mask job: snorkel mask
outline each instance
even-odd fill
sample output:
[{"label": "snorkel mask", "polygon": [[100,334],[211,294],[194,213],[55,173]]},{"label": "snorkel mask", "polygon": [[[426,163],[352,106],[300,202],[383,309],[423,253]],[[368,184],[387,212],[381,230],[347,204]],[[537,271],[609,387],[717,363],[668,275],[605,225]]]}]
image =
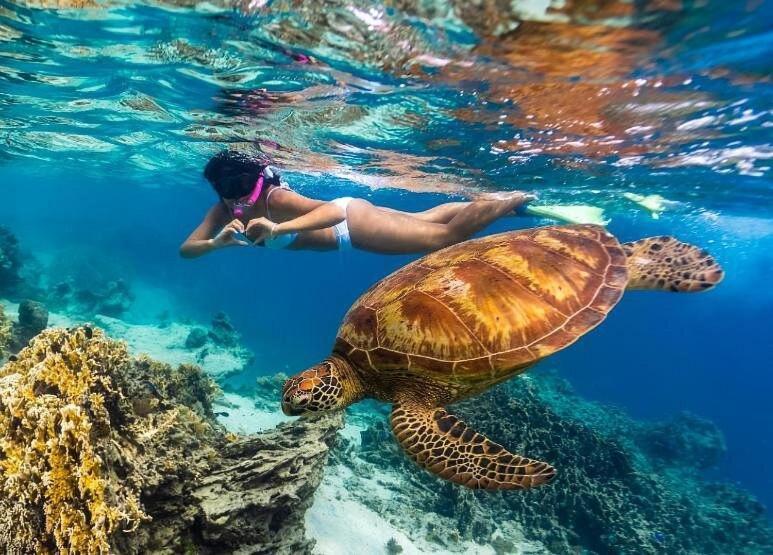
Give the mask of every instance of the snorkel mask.
[{"label": "snorkel mask", "polygon": [[269,166],[266,166],[260,173],[252,192],[246,200],[237,200],[233,206],[233,213],[236,218],[241,218],[244,214],[245,209],[250,208],[257,202],[260,197],[264,184],[264,176],[270,179],[274,177],[274,174]]}]

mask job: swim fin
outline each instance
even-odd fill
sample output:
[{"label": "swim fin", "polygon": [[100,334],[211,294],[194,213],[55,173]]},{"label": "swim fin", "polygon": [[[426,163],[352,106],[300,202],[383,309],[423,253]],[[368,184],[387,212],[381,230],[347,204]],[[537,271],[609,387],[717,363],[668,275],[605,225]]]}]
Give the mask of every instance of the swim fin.
[{"label": "swim fin", "polygon": [[665,211],[670,205],[677,204],[657,194],[645,195],[636,194],[638,193],[625,192],[622,196],[627,199],[632,201],[649,211],[653,219],[658,219],[661,212]]}]

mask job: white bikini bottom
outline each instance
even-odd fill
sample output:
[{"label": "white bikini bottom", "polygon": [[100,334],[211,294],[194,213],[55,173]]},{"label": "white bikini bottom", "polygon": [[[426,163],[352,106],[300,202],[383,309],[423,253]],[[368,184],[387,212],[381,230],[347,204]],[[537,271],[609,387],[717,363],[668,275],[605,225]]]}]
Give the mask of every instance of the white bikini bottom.
[{"label": "white bikini bottom", "polygon": [[339,251],[340,250],[348,250],[352,249],[351,239],[349,229],[347,222],[347,210],[349,203],[354,199],[351,197],[342,197],[330,201],[342,209],[344,216],[344,220],[334,226],[333,227]]}]

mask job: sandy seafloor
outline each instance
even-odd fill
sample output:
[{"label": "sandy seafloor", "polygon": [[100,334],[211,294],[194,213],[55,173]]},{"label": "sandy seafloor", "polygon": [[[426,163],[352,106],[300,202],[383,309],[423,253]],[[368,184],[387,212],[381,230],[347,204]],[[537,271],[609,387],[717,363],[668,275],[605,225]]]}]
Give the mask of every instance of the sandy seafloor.
[{"label": "sandy seafloor", "polygon": [[[362,480],[358,481],[359,488],[353,493],[346,481],[351,472],[345,465],[329,463],[321,484],[315,494],[315,501],[306,514],[306,535],[316,541],[314,552],[320,555],[360,555],[368,553],[384,553],[387,543],[393,539],[400,545],[403,554],[444,553],[448,550],[417,537],[410,537],[357,499],[365,496],[388,497],[392,493],[382,484],[400,478],[387,471],[369,480],[364,490]],[[210,348],[208,356],[202,361],[197,359],[196,352],[185,348],[185,340],[193,327],[207,327],[203,324],[170,323],[162,326],[152,324],[130,323],[122,319],[96,314],[90,322],[103,329],[111,338],[125,341],[132,356],[146,355],[153,359],[175,366],[186,363],[197,364],[211,376],[225,376],[238,372],[247,362],[227,349]],[[265,407],[254,398],[226,390],[213,406],[220,423],[230,431],[240,434],[255,433],[266,430],[291,419],[282,414],[277,400],[276,410]],[[453,553],[483,555],[495,555],[495,548],[468,541],[459,541]],[[536,554],[547,553],[542,546],[522,538],[513,538],[513,530],[508,530],[508,541],[516,545],[522,554]],[[71,327],[85,322],[62,313],[49,312],[49,327]],[[361,428],[349,421],[339,433],[354,442],[359,442]],[[5,299],[0,300],[7,315],[15,321],[18,304]],[[408,516],[420,522],[431,516],[416,514]]]}]

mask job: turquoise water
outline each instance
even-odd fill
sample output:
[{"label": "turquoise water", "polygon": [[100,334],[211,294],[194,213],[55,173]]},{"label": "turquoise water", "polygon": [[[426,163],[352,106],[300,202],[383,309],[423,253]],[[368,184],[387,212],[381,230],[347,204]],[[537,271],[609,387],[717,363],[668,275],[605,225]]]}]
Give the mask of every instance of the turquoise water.
[{"label": "turquoise water", "polygon": [[[124,277],[137,295],[125,319],[148,323],[165,319],[208,321],[213,313],[225,310],[256,357],[236,384],[276,372],[295,373],[327,355],[344,312],[366,287],[414,257],[231,249],[192,262],[178,258],[177,248],[216,198],[200,174],[209,156],[229,144],[261,142],[293,187],[307,195],[327,199],[348,194],[404,210],[418,210],[477,191],[533,190],[547,203],[591,204],[605,209],[611,231],[623,240],[668,233],[711,250],[727,272],[719,288],[703,295],[629,294],[600,328],[542,365],[557,369],[585,397],[620,406],[636,418],[659,419],[685,409],[715,422],[726,437],[728,451],[710,477],[739,483],[769,506],[773,503],[773,479],[767,469],[772,452],[770,319],[773,314],[773,209],[771,117],[772,2],[581,3],[544,12],[536,4],[486,17],[440,2],[397,8],[393,2],[269,3],[240,11],[207,3],[189,7],[116,3],[90,9],[38,9],[1,1],[0,12],[0,222],[19,238],[31,278],[52,286],[63,271],[75,273],[86,284]],[[657,219],[622,194],[660,195],[670,201]],[[504,218],[486,232],[545,224],[545,220]]]}]

